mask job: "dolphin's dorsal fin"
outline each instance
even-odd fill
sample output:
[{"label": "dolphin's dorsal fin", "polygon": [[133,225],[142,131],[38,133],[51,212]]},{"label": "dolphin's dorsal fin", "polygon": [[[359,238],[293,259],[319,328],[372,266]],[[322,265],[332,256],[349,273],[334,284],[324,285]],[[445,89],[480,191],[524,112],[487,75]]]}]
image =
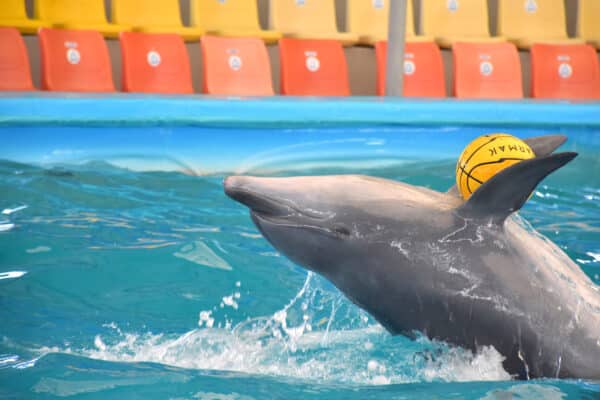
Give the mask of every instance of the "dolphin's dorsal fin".
[{"label": "dolphin's dorsal fin", "polygon": [[464,204],[460,206],[457,210],[461,216],[471,218],[489,218],[496,223],[501,223],[509,215],[521,208],[541,180],[570,161],[578,155],[574,152],[563,152],[521,161],[499,172],[479,187]]},{"label": "dolphin's dorsal fin", "polygon": [[[559,134],[552,135],[546,135],[528,138],[522,140],[525,142],[531,147],[536,157],[542,157],[550,154],[568,140],[567,136]],[[451,196],[463,199],[460,194],[456,185],[452,185],[446,193]]]}]

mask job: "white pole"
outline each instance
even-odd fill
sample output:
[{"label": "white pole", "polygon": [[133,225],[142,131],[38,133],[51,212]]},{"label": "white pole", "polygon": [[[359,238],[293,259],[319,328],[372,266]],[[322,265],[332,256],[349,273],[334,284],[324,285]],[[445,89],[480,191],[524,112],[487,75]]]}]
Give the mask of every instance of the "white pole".
[{"label": "white pole", "polygon": [[413,0],[387,0],[390,1],[388,28],[387,57],[386,64],[386,96],[403,96],[404,58],[405,37],[406,27],[406,15],[407,1]]}]

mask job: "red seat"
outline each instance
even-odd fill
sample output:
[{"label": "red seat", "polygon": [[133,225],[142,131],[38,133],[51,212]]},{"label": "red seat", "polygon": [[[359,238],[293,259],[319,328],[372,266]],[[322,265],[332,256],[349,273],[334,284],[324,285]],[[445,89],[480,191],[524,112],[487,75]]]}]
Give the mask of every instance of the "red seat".
[{"label": "red seat", "polygon": [[558,45],[550,44],[534,44],[531,49],[532,87],[532,97],[541,98],[586,99],[600,99],[600,68],[595,49],[591,45],[581,44]]},{"label": "red seat", "polygon": [[506,42],[494,43],[476,43],[458,42],[453,45],[454,73],[454,95],[459,98],[516,99],[523,97],[521,65],[518,52],[514,44]]},{"label": "red seat", "polygon": [[346,96],[350,95],[347,63],[341,43],[335,40],[323,39],[298,39],[284,38],[279,41],[280,61],[280,77],[281,93],[285,95],[293,95],[300,96],[304,95],[325,96]]},{"label": "red seat", "polygon": [[263,41],[257,38],[234,38],[210,36],[203,36],[201,42],[203,61],[203,84],[204,92],[209,94],[243,96],[262,96],[273,95],[271,68],[266,47]]},{"label": "red seat", "polygon": [[95,92],[111,92],[115,90],[112,77],[111,65],[106,44],[101,34],[97,31],[48,29],[44,28],[39,31],[39,39],[41,55],[42,89],[56,91]]},{"label": "red seat", "polygon": [[193,92],[189,58],[183,39],[178,34],[153,34],[133,32],[122,32],[120,38],[122,61],[122,78],[123,92],[138,92],[176,94],[189,94]]},{"label": "red seat", "polygon": [[0,90],[9,91],[13,91],[34,90],[31,78],[31,74],[29,60],[24,42],[18,30],[14,28],[0,28],[0,65]]},{"label": "red seat", "polygon": [[[404,96],[413,97],[445,97],[446,94],[443,63],[441,53],[437,45],[433,42],[406,42],[405,47],[404,74],[404,83],[403,92]],[[377,66],[377,94],[381,96],[385,95],[387,56],[387,42],[381,42],[375,43],[375,47]]]}]

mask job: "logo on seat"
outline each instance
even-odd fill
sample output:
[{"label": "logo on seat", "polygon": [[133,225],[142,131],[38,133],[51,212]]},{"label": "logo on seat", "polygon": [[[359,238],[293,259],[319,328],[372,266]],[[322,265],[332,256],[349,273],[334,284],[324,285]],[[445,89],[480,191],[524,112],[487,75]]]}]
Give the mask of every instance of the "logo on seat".
[{"label": "logo on seat", "polygon": [[237,71],[241,69],[242,67],[242,59],[237,55],[230,55],[228,61],[229,66],[232,70]]},{"label": "logo on seat", "polygon": [[561,78],[566,79],[571,77],[573,72],[573,70],[570,64],[566,63],[561,63],[558,68],[558,73]]},{"label": "logo on seat", "polygon": [[73,48],[69,48],[66,53],[66,57],[68,62],[73,65],[79,64],[81,60],[81,56],[79,51],[77,49]]},{"label": "logo on seat", "polygon": [[537,4],[535,0],[527,0],[525,3],[525,8],[526,12],[531,13],[536,13],[538,8]]},{"label": "logo on seat", "polygon": [[405,60],[404,63],[404,74],[407,75],[413,75],[416,71],[416,67],[415,63],[411,60]]},{"label": "logo on seat", "polygon": [[480,63],[480,72],[482,76],[490,76],[493,72],[493,64],[489,61],[484,61]]},{"label": "logo on seat", "polygon": [[372,4],[373,8],[378,9],[382,9],[384,6],[384,0],[372,0]]},{"label": "logo on seat", "polygon": [[147,54],[147,60],[148,64],[152,67],[157,67],[161,62],[161,57],[159,53],[155,51],[149,51]]},{"label": "logo on seat", "polygon": [[315,72],[319,70],[320,68],[320,61],[317,57],[317,53],[314,51],[306,51],[305,54],[306,58],[305,63],[306,68],[311,72]]},{"label": "logo on seat", "polygon": [[452,12],[456,12],[457,11],[459,7],[458,0],[448,0],[447,3],[447,9]]}]

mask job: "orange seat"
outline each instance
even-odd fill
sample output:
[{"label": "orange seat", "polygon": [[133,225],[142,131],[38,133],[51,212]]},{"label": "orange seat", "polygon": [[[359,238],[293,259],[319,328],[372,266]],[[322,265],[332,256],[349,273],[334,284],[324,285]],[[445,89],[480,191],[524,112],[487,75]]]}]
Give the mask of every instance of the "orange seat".
[{"label": "orange seat", "polygon": [[40,45],[42,81],[42,89],[56,91],[95,92],[114,92],[114,87],[110,61],[107,46],[101,34],[97,31],[75,30],[63,30],[42,28],[38,34]]},{"label": "orange seat", "polygon": [[459,98],[515,99],[523,97],[521,68],[518,52],[515,45],[509,42],[499,43],[477,43],[458,42],[453,45],[454,75],[454,95]]},{"label": "orange seat", "polygon": [[[403,92],[404,96],[415,97],[446,97],[444,73],[444,68],[440,50],[434,42],[407,42],[405,46],[404,75],[404,82]],[[375,49],[377,65],[377,94],[381,96],[385,95],[387,56],[387,42],[382,41],[375,44]]]},{"label": "orange seat", "polygon": [[282,38],[279,43],[280,59],[280,77],[281,93],[286,95],[345,96],[350,95],[347,63],[341,43],[335,40],[305,39]]},{"label": "orange seat", "polygon": [[563,45],[541,44],[534,44],[531,49],[532,87],[532,97],[541,98],[586,99],[600,99],[600,67],[595,49],[591,46],[586,44]]},{"label": "orange seat", "polygon": [[203,36],[201,42],[203,61],[203,84],[204,92],[209,94],[241,96],[265,96],[274,94],[272,83],[270,62],[266,47],[263,41],[258,38],[233,38],[210,36]]},{"label": "orange seat", "polygon": [[188,94],[193,93],[189,57],[182,38],[176,34],[150,34],[134,32],[123,32],[120,37],[122,60],[122,78],[123,92],[138,92],[176,94]]},{"label": "orange seat", "polygon": [[0,28],[0,47],[3,51],[0,51],[0,90],[9,91],[34,90],[31,78],[30,65],[24,41],[16,28]]}]

